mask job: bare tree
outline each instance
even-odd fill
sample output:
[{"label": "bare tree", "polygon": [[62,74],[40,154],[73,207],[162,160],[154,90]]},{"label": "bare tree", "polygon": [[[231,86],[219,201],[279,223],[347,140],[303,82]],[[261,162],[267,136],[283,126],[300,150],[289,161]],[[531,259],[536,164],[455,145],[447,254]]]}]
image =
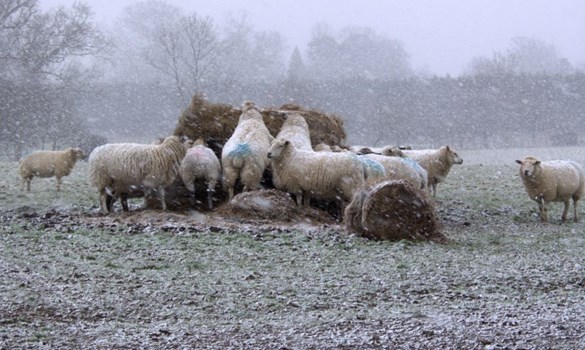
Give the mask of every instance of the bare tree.
[{"label": "bare tree", "polygon": [[[140,60],[159,74],[160,78],[166,81],[175,88],[180,101],[184,102],[189,100],[194,92],[204,90],[211,77],[212,68],[217,64],[218,39],[213,20],[209,17],[199,17],[197,13],[187,16],[179,9],[160,1],[148,1],[128,7],[122,22],[129,33],[129,37],[137,40],[127,43],[126,35],[119,39],[120,47],[130,46],[133,50],[141,53]],[[149,18],[157,18],[157,20],[149,22]]]},{"label": "bare tree", "polygon": [[569,74],[575,71],[567,59],[559,57],[555,46],[536,38],[520,37],[512,38],[510,48],[504,52],[494,52],[492,58],[480,57],[473,58],[470,64],[470,73],[474,75],[486,75],[499,76],[509,74]]},{"label": "bare tree", "polygon": [[284,57],[284,40],[279,33],[270,31],[255,31],[253,27],[248,21],[245,12],[238,17],[229,16],[222,34],[220,59],[222,63],[215,74],[221,79],[240,83],[273,81],[284,77],[285,70]]},{"label": "bare tree", "polygon": [[50,131],[49,126],[74,133],[77,129],[61,127],[65,125],[73,125],[64,121],[73,117],[74,112],[71,108],[54,114],[56,104],[68,105],[65,101],[70,100],[83,84],[96,76],[96,69],[80,59],[107,54],[110,42],[91,20],[91,10],[87,5],[76,4],[69,8],[61,7],[54,11],[42,12],[38,9],[37,1],[29,0],[5,0],[0,3],[0,73],[2,87],[10,91],[11,95],[3,96],[6,100],[0,107],[0,124],[2,124],[3,140],[16,150],[15,155],[19,156],[22,148],[46,137],[52,137],[56,143],[56,135]]},{"label": "bare tree", "polygon": [[316,78],[327,80],[342,78],[389,79],[400,79],[410,77],[414,75],[410,66],[408,54],[400,42],[375,33],[370,27],[344,27],[338,35],[332,35],[326,26],[321,25],[313,31],[313,38],[309,44],[308,57],[308,67]]}]

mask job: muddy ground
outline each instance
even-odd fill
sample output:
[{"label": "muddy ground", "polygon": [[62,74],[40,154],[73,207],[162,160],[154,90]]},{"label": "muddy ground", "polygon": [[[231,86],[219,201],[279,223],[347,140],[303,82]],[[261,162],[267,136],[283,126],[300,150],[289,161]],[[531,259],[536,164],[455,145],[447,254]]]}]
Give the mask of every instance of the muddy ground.
[{"label": "muddy ground", "polygon": [[0,348],[89,348],[112,349],[159,348],[228,348],[295,349],[360,348],[439,349],[585,349],[585,222],[560,224],[561,205],[552,206],[550,225],[539,223],[535,205],[525,195],[513,160],[528,154],[585,161],[581,149],[531,150],[459,152],[465,160],[464,165],[454,167],[445,184],[439,185],[436,207],[448,243],[375,242],[347,233],[339,222],[313,212],[282,219],[236,215],[230,211],[166,213],[142,209],[141,199],[132,200],[130,214],[98,215],[97,196],[86,182],[86,163],[80,163],[65,181],[62,193],[56,194],[54,179],[33,181],[31,193],[19,192],[15,162],[3,162],[0,169]]}]

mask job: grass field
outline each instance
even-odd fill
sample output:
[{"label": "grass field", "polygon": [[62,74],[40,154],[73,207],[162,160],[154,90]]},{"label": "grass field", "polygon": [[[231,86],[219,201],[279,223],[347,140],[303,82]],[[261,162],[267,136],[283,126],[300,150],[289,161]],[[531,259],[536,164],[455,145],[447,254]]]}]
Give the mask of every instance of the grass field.
[{"label": "grass field", "polygon": [[105,349],[170,348],[260,348],[289,349],[306,348],[491,349],[585,349],[585,203],[581,207],[582,222],[560,224],[562,204],[553,205],[548,226],[540,224],[535,203],[528,199],[517,175],[515,160],[531,153],[544,159],[571,158],[585,164],[585,150],[579,148],[518,150],[460,151],[465,164],[454,167],[446,182],[438,186],[437,211],[450,243],[373,242],[346,233],[340,225],[291,225],[244,222],[238,225],[238,218],[219,218],[198,213],[164,213],[139,210],[141,202],[134,200],[130,215],[116,214],[106,217],[97,216],[97,195],[86,182],[86,162],[78,164],[73,174],[65,179],[62,193],[55,193],[55,179],[33,179],[31,193],[20,192],[15,162],[0,163],[0,348],[101,348]]}]

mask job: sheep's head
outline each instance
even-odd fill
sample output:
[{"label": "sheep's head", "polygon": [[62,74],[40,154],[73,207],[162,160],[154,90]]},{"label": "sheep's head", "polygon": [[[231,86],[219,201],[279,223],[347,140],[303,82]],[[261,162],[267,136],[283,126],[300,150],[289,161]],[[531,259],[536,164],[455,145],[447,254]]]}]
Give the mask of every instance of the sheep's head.
[{"label": "sheep's head", "polygon": [[404,153],[400,149],[396,147],[386,146],[381,150],[381,154],[385,156],[401,157],[405,157]]},{"label": "sheep's head", "polygon": [[267,154],[268,159],[272,159],[280,157],[285,149],[290,145],[290,141],[283,139],[278,138],[274,140]]},{"label": "sheep's head", "polygon": [[524,160],[516,160],[516,163],[520,164],[520,168],[519,172],[522,177],[532,177],[539,172],[541,161],[534,157],[530,156],[524,158]]},{"label": "sheep's head", "polygon": [[71,148],[70,151],[73,156],[73,158],[77,160],[81,160],[85,158],[85,155],[82,149],[75,147],[76,148]]},{"label": "sheep's head", "polygon": [[443,146],[442,148],[446,153],[448,155],[449,159],[452,164],[457,164],[459,165],[463,163],[463,159],[459,156],[457,152],[456,152],[449,146]]}]

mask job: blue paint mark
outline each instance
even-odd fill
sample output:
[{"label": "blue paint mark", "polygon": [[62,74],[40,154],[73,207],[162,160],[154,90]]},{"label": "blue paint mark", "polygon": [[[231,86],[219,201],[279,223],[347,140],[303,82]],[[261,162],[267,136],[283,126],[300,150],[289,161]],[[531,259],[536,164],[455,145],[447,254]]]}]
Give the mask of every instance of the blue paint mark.
[{"label": "blue paint mark", "polygon": [[244,143],[242,144],[238,144],[233,150],[228,153],[228,156],[233,158],[238,157],[243,157],[248,155],[251,153],[251,149],[249,145],[250,144]]},{"label": "blue paint mark", "polygon": [[401,158],[401,160],[414,169],[418,172],[420,173],[423,169],[418,162],[410,158],[406,157],[407,158]]},{"label": "blue paint mark", "polygon": [[381,163],[371,159],[363,157],[359,157],[362,163],[363,164],[369,169],[375,172],[376,174],[380,175],[384,175],[385,170]]}]

